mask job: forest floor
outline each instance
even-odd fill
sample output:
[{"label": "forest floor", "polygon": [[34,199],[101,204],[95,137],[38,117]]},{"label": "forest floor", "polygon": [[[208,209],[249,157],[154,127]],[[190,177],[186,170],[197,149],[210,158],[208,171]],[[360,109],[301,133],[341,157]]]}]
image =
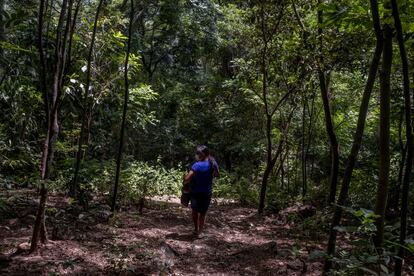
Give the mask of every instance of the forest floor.
[{"label": "forest floor", "polygon": [[[256,209],[242,207],[238,204],[227,202],[214,202],[211,207],[207,219],[205,234],[198,238],[192,237],[192,227],[188,208],[181,207],[177,198],[160,198],[151,200],[141,216],[135,206],[119,211],[110,219],[108,206],[98,201],[91,203],[88,213],[72,204],[68,198],[61,195],[50,195],[47,210],[47,223],[50,241],[32,255],[16,252],[16,248],[27,246],[31,236],[36,206],[36,193],[32,190],[16,190],[14,191],[0,191],[0,196],[6,199],[6,204],[0,207],[0,254],[0,275],[11,275],[194,275],[320,275],[322,265],[320,254],[324,248],[324,237],[312,231],[308,232],[312,237],[305,235],[303,227],[287,221],[279,215],[258,216]],[[4,258],[12,254],[13,258]]]}]

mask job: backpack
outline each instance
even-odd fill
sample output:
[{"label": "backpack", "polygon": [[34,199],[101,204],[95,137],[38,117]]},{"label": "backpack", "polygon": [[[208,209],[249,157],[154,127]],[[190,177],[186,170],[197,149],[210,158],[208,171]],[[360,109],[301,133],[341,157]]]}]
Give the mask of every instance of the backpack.
[{"label": "backpack", "polygon": [[[193,177],[189,183],[187,183],[183,184],[181,191],[181,195],[180,200],[182,206],[187,207],[190,201],[191,197],[191,188],[194,184],[195,178]],[[210,172],[212,176],[213,177],[215,169],[214,166],[213,161],[210,159],[208,159],[210,170]]]},{"label": "backpack", "polygon": [[187,207],[190,201],[191,195],[191,182],[189,183],[183,184],[183,186],[181,190],[181,194],[180,201],[182,206]]}]

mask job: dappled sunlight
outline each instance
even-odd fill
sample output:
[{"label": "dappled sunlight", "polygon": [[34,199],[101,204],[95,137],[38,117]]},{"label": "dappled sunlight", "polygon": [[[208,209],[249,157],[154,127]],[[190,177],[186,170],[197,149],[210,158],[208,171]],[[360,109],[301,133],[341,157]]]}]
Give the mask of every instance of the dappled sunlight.
[{"label": "dappled sunlight", "polygon": [[[320,269],[320,263],[309,263],[307,256],[308,252],[319,245],[308,241],[305,250],[299,251],[299,256],[293,256],[291,250],[294,246],[298,246],[297,240],[293,235],[296,229],[287,230],[273,217],[256,216],[256,210],[235,205],[221,204],[213,204],[207,219],[206,231],[198,238],[192,234],[192,224],[189,210],[173,202],[159,200],[161,202],[149,204],[141,216],[133,207],[118,213],[106,223],[95,223],[91,220],[88,227],[82,228],[84,232],[72,232],[74,224],[81,225],[78,217],[73,217],[75,221],[62,222],[68,230],[61,240],[53,240],[39,249],[38,253],[31,255],[20,254],[14,257],[6,271],[14,271],[22,267],[29,271],[52,272],[62,274],[81,273],[98,273],[122,270],[128,267],[134,271],[142,270],[152,273],[168,268],[176,274],[195,274],[204,273],[233,275],[242,274],[272,273],[278,271],[300,271],[304,268],[295,263],[299,257],[306,261],[308,269]],[[16,221],[13,235],[0,241],[1,247],[13,250],[13,244],[18,244],[29,240],[30,229],[25,228],[24,221]],[[51,195],[50,204],[59,211],[67,208],[67,204],[53,204],[66,201],[61,196]],[[2,227],[9,225],[8,221]],[[190,263],[196,264],[189,267]]]},{"label": "dappled sunlight", "polygon": [[413,177],[414,149],[413,91],[414,49],[414,0],[23,0],[0,0],[0,275],[155,275],[159,276],[206,275],[414,275]]}]

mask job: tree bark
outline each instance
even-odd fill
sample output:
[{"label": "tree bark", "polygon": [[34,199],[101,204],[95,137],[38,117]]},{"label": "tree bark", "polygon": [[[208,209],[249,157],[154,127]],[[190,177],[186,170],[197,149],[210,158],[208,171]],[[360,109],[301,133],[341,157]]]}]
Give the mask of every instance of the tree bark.
[{"label": "tree bark", "polygon": [[[336,227],[340,225],[343,211],[342,207],[345,203],[347,199],[352,175],[353,171],[361,145],[363,135],[365,126],[366,117],[368,112],[369,102],[375,81],[383,48],[383,39],[380,22],[377,0],[370,0],[373,21],[376,37],[376,45],[374,55],[370,66],[369,73],[359,110],[357,125],[354,135],[351,151],[348,156],[343,178],[340,192],[338,197],[330,227],[327,249],[327,256],[334,256],[335,252],[337,232]],[[326,276],[332,267],[332,262],[328,257],[325,261],[323,274]]]},{"label": "tree bark", "polygon": [[305,143],[306,139],[306,130],[305,126],[306,112],[306,102],[307,100],[305,95],[305,91],[303,91],[302,102],[303,100],[302,107],[302,130],[301,145],[302,165],[302,197],[304,198],[307,192],[307,181],[306,162],[306,147]]},{"label": "tree bark", "polygon": [[393,36],[391,27],[387,23],[384,27],[384,43],[382,69],[380,75],[380,125],[379,152],[380,156],[379,173],[379,177],[376,197],[375,214],[379,216],[376,220],[377,231],[374,237],[374,243],[377,248],[381,248],[383,241],[383,235],[385,214],[389,183],[390,163],[390,101],[391,87],[390,80],[392,61],[392,38]]},{"label": "tree bark", "polygon": [[52,95],[49,97],[47,89],[46,74],[46,60],[42,44],[43,36],[43,27],[45,7],[45,1],[41,0],[39,8],[38,31],[37,45],[40,59],[39,68],[40,85],[42,90],[44,101],[47,125],[47,131],[42,154],[41,163],[41,176],[40,201],[34,225],[30,251],[33,252],[37,250],[39,239],[43,243],[47,243],[47,234],[45,222],[45,212],[47,200],[47,183],[51,171],[54,154],[54,147],[59,132],[58,115],[59,108],[64,76],[64,70],[68,53],[67,44],[69,32],[69,27],[72,21],[72,12],[73,0],[65,0],[63,1],[56,33],[56,39],[55,62],[53,69]]},{"label": "tree bark", "polygon": [[399,169],[397,181],[393,190],[391,188],[392,194],[390,193],[388,202],[388,206],[387,209],[389,210],[394,209],[392,210],[397,211],[399,210],[399,206],[401,194],[401,188],[403,185],[404,170],[406,161],[407,152],[407,148],[403,141],[402,132],[404,120],[404,116],[405,112],[404,108],[401,108],[400,116],[399,120],[398,133],[399,146],[401,157],[400,161],[399,162]]},{"label": "tree bark", "polygon": [[128,105],[129,93],[129,84],[128,73],[129,59],[131,48],[132,33],[132,29],[134,18],[134,4],[133,0],[130,0],[130,19],[128,33],[128,39],[126,55],[125,63],[124,68],[124,80],[125,86],[124,99],[122,120],[120,133],[120,137],[118,153],[116,167],[116,172],[115,181],[112,199],[111,211],[113,212],[115,211],[117,194],[118,191],[120,172],[122,158],[122,154],[124,143],[124,137],[126,118],[127,109]]},{"label": "tree bark", "polygon": [[272,121],[273,117],[271,113],[270,115],[267,99],[268,95],[267,84],[268,79],[267,62],[268,39],[267,34],[267,30],[265,20],[264,4],[262,2],[260,13],[261,27],[261,31],[262,39],[264,47],[261,54],[261,72],[263,76],[262,83],[262,97],[264,105],[264,109],[266,116],[265,126],[266,142],[266,167],[263,176],[261,186],[259,202],[258,213],[262,214],[264,210],[265,201],[268,179],[273,168],[275,164],[276,160],[272,161],[272,147],[273,149],[271,132],[272,128]]},{"label": "tree bark", "polygon": [[73,197],[77,197],[79,190],[79,176],[80,164],[82,159],[83,153],[84,138],[85,132],[89,132],[89,128],[87,128],[87,121],[91,114],[90,110],[92,105],[90,98],[90,94],[89,90],[91,81],[91,68],[93,53],[94,46],[95,42],[97,29],[97,25],[99,18],[100,11],[103,4],[103,0],[100,0],[98,4],[95,16],[91,41],[88,54],[86,75],[85,96],[82,116],[82,120],[78,142],[78,149],[77,149],[75,166],[73,182],[70,188],[69,194]]},{"label": "tree bark", "polygon": [[[307,157],[309,154],[313,138],[313,134],[314,130],[313,125],[315,109],[315,95],[312,95],[312,100],[310,109],[309,121],[308,132],[308,136],[305,153]],[[314,166],[311,166],[310,170],[309,171],[309,175],[310,179],[312,179],[313,167]],[[315,158],[312,158],[312,164],[313,165],[313,159]]]},{"label": "tree bark", "polygon": [[[329,192],[328,203],[331,204],[335,201],[337,186],[339,166],[339,147],[333,124],[331,112],[330,108],[329,95],[329,82],[327,78],[325,68],[322,49],[323,45],[323,36],[322,28],[318,26],[319,44],[319,67],[318,71],[319,81],[321,96],[323,104],[325,119],[325,125],[327,133],[329,138],[330,144],[331,166],[330,173],[329,188]],[[318,22],[320,26],[323,22],[323,14],[321,8],[318,8]],[[322,4],[321,0],[319,0],[319,4]]]},{"label": "tree bark", "polygon": [[[47,189],[45,181],[46,177],[46,163],[48,150],[49,140],[49,113],[50,115],[49,106],[49,99],[47,90],[46,77],[45,59],[43,47],[43,28],[45,5],[45,1],[41,0],[39,7],[38,23],[37,46],[40,60],[39,67],[40,87],[42,91],[45,110],[46,120],[48,129],[44,144],[41,161],[41,178],[40,197],[40,201],[36,217],[32,235],[31,246],[30,251],[33,252],[37,249],[38,245],[39,238],[44,219],[45,210],[45,206],[47,198]],[[41,235],[44,237],[46,235]]]},{"label": "tree bark", "polygon": [[67,61],[68,59],[67,65],[68,63],[68,67],[70,67],[72,63],[72,52],[73,38],[73,34],[74,36],[77,20],[77,19],[80,9],[82,0],[77,0],[74,13],[73,19],[72,23],[70,27],[69,43],[68,47],[69,49],[68,56]]},{"label": "tree bark", "polygon": [[[261,52],[261,72],[263,76],[262,81],[262,93],[261,98],[264,104],[265,124],[266,146],[266,167],[262,178],[259,202],[258,213],[262,214],[264,210],[265,200],[268,181],[269,177],[272,172],[281,149],[278,148],[275,154],[273,154],[272,129],[272,122],[275,113],[283,102],[288,98],[290,91],[281,98],[275,106],[271,107],[268,101],[268,73],[269,75],[268,66],[268,44],[273,33],[269,33],[268,26],[266,20],[265,4],[261,1],[260,16],[261,37],[263,45],[263,49]],[[282,19],[284,10],[283,6],[278,17],[278,23]],[[281,146],[283,140],[281,140],[278,145]]]},{"label": "tree bark", "polygon": [[[283,138],[281,138],[278,144],[278,146],[275,153],[271,156],[270,162],[267,163],[266,166],[263,176],[262,181],[262,186],[261,186],[259,206],[258,210],[259,214],[262,214],[264,210],[265,201],[267,184],[268,184],[268,180],[274,168],[277,161],[283,150],[283,147],[287,138],[287,134],[285,134]],[[287,133],[291,121],[296,107],[293,107],[283,127],[283,133]],[[279,103],[281,102],[280,100]]]},{"label": "tree bark", "polygon": [[[405,244],[407,225],[408,202],[408,198],[411,174],[413,162],[413,137],[411,121],[411,107],[410,84],[408,60],[403,35],[401,22],[399,12],[399,8],[396,0],[391,0],[392,10],[399,48],[402,66],[403,76],[403,87],[404,95],[405,113],[406,135],[407,152],[406,153],[406,163],[402,187],[401,215],[400,222],[400,231],[399,244],[401,245]],[[398,256],[395,261],[395,275],[400,276],[402,271],[403,260],[405,252],[403,247],[399,245]]]},{"label": "tree bark", "polygon": [[[3,14],[5,10],[5,0],[0,0],[0,41],[4,41],[6,40],[5,29],[5,23],[3,19]],[[0,47],[0,77],[2,77],[4,73],[4,68],[3,59],[4,51],[2,47]]]},{"label": "tree bark", "polygon": [[267,186],[268,180],[271,172],[276,162],[276,158],[272,158],[272,149],[271,128],[272,115],[267,114],[266,119],[266,128],[267,152],[266,167],[263,176],[261,186],[259,204],[258,213],[261,214],[263,213],[264,209]]}]

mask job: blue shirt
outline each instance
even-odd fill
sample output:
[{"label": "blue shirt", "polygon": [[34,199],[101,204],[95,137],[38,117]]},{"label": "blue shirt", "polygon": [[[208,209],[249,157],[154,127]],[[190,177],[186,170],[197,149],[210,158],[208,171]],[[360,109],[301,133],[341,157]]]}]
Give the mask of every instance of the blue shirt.
[{"label": "blue shirt", "polygon": [[[194,180],[193,185],[191,188],[191,192],[196,193],[212,193],[212,188],[213,172],[214,170],[218,170],[218,165],[217,163],[213,158],[210,162],[207,158],[206,160],[195,162],[192,166],[191,170],[195,173],[193,177],[194,177]],[[212,169],[210,163],[211,163],[213,167]]]}]

